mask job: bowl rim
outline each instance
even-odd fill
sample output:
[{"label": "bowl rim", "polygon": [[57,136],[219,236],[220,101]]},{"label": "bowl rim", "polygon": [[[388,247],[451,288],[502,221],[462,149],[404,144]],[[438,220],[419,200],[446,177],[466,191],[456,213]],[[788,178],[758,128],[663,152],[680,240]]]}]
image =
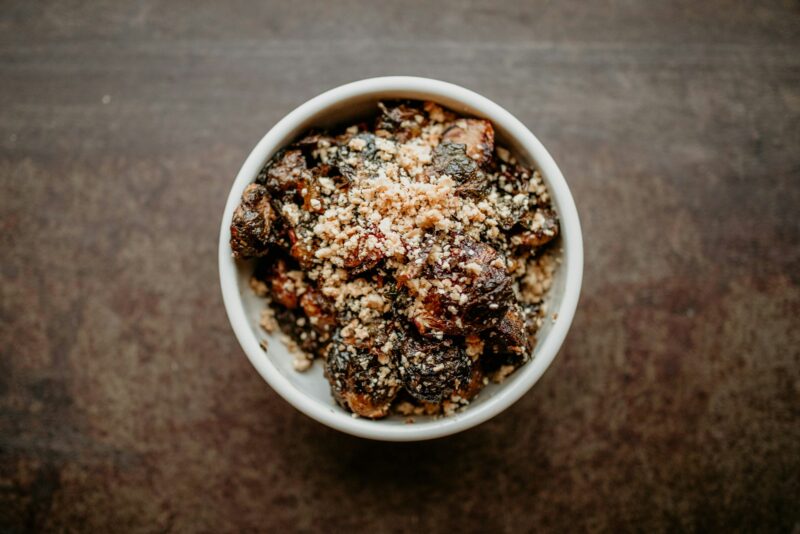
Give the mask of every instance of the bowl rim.
[{"label": "bowl rim", "polygon": [[[222,295],[228,317],[237,339],[251,363],[268,384],[284,399],[304,414],[327,426],[358,437],[387,441],[419,441],[442,437],[463,431],[487,421],[519,400],[540,378],[555,358],[568,332],[576,310],[582,282],[583,266],[583,249],[581,228],[576,206],[562,173],[544,146],[524,124],[502,107],[485,97],[458,85],[434,79],[406,76],[387,76],[360,80],[335,87],[305,102],[286,115],[268,131],[249,154],[232,185],[222,218],[219,241],[219,266]],[[480,404],[451,416],[407,425],[387,425],[377,421],[354,417],[342,410],[324,406],[298,389],[280,372],[260,346],[256,335],[250,327],[239,290],[236,264],[231,255],[229,226],[243,189],[254,180],[263,165],[299,125],[349,99],[388,93],[419,93],[419,98],[455,101],[477,114],[501,126],[532,159],[543,176],[559,212],[563,248],[561,269],[565,269],[564,292],[556,312],[558,316],[547,335],[541,339],[534,358],[515,372],[515,380],[502,385],[492,397]]]}]

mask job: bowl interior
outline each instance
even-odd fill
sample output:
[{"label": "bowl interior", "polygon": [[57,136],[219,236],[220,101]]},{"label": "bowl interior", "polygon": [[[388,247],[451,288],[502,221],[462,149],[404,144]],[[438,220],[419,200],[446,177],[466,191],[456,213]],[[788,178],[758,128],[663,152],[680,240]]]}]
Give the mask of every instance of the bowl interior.
[{"label": "bowl interior", "polygon": [[[556,211],[561,212],[560,198],[554,194],[549,178],[539,162],[514,139],[501,123],[460,102],[444,96],[437,96],[417,91],[401,90],[351,96],[338,102],[332,107],[319,111],[285,132],[281,139],[274,140],[272,152],[263,154],[259,168],[281,147],[291,142],[300,134],[312,127],[321,128],[353,124],[375,112],[378,100],[396,98],[408,98],[435,101],[462,114],[488,118],[494,123],[498,145],[506,147],[521,161],[542,171],[545,182],[550,189]],[[292,356],[277,336],[267,334],[258,325],[260,314],[265,305],[264,301],[254,296],[248,284],[253,268],[253,262],[237,262],[235,268],[238,291],[249,328],[258,340],[267,339],[268,347],[267,353],[248,354],[262,373],[263,366],[258,365],[258,358],[267,359],[289,384],[306,398],[338,416],[350,418],[350,414],[338,407],[332,397],[328,383],[323,376],[323,362],[317,360],[309,371],[299,373],[292,368]],[[421,426],[431,425],[454,424],[468,412],[479,410],[505,388],[513,387],[514,383],[523,379],[524,371],[533,362],[529,362],[499,385],[489,384],[465,411],[447,418],[414,417],[415,425],[406,425],[403,417],[395,416],[368,423],[386,428],[392,426],[415,427],[418,432]],[[563,246],[563,236],[554,244],[557,250],[561,250],[562,264],[555,275],[554,282],[547,299],[548,318],[538,333],[534,358],[554,324],[549,316],[560,311],[566,287],[566,257],[567,247]],[[238,184],[238,191],[232,191],[238,196],[246,184]],[[254,174],[247,183],[256,179]]]}]

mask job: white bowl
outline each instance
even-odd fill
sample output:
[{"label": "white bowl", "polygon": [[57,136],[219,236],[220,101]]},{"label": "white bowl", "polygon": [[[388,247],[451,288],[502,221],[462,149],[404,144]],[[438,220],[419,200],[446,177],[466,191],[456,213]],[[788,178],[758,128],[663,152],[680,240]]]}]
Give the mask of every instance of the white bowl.
[{"label": "white bowl", "polygon": [[[459,86],[435,80],[415,77],[380,77],[353,82],[328,91],[308,101],[284,117],[263,137],[250,154],[237,176],[229,195],[222,220],[219,245],[219,270],[224,303],[233,329],[244,351],[256,369],[277,393],[303,413],[330,427],[360,437],[391,441],[411,441],[432,439],[460,432],[486,421],[509,407],[531,388],[547,369],[562,345],[575,313],[582,281],[583,257],[582,237],[578,215],[569,189],[558,167],[542,144],[524,125],[507,111],[484,97]],[[547,320],[539,332],[533,358],[502,383],[488,385],[465,410],[452,416],[439,418],[415,417],[414,424],[407,424],[398,416],[376,421],[355,417],[336,405],[322,371],[322,362],[316,362],[308,372],[300,373],[292,368],[293,358],[277,336],[269,336],[257,325],[264,302],[253,295],[248,284],[252,271],[252,262],[234,262],[229,244],[231,219],[244,188],[251,183],[271,156],[308,128],[349,124],[375,110],[377,100],[394,98],[432,100],[458,112],[488,119],[494,124],[499,144],[508,148],[521,160],[539,169],[550,191],[554,206],[560,218],[563,258],[548,297],[548,314],[557,313],[556,321]],[[258,343],[263,338],[268,338],[269,349],[266,353]]]}]

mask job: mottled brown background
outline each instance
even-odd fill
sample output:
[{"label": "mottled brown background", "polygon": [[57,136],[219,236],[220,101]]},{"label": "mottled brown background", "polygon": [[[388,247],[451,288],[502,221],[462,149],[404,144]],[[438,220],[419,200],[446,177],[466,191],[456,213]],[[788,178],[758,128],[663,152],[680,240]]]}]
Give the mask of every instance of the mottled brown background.
[{"label": "mottled brown background", "polygon": [[[0,4],[0,217],[2,232],[0,358],[0,531],[327,531],[418,532],[795,530],[800,528],[800,6],[796,1],[443,2],[108,2],[3,0]],[[585,284],[579,309],[564,349],[541,381],[522,401],[489,423],[464,434],[430,443],[397,445],[363,441],[327,429],[295,411],[264,384],[241,352],[227,321],[218,286],[216,258],[218,223],[232,179],[253,145],[280,117],[305,100],[337,84],[381,74],[415,74],[449,80],[479,91],[512,111],[547,144],[572,187],[583,223],[586,248]]]}]

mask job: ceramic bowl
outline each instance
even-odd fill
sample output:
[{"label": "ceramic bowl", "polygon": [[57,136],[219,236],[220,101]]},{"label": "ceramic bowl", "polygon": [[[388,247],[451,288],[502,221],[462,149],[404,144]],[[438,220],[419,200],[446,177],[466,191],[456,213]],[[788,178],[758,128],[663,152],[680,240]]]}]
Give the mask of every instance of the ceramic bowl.
[{"label": "ceramic bowl", "polygon": [[[219,245],[219,272],[224,302],[230,322],[243,350],[255,368],[273,389],[293,406],[310,417],[332,428],[360,437],[391,441],[415,441],[442,437],[468,429],[488,420],[512,405],[536,383],[556,356],[568,332],[577,306],[582,281],[583,259],[582,237],[578,214],[568,186],[557,165],[540,141],[517,119],[503,108],[479,94],[450,83],[417,77],[382,77],[363,80],[339,86],[309,100],[284,117],[261,139],[245,161],[232,186],[222,218]],[[229,244],[231,218],[245,187],[254,181],[260,170],[272,155],[309,128],[351,124],[375,111],[377,101],[398,98],[431,100],[460,113],[490,120],[494,125],[498,144],[507,148],[521,161],[538,169],[542,174],[560,219],[561,233],[556,247],[561,249],[562,261],[548,296],[548,318],[555,312],[557,320],[548,319],[538,333],[533,359],[500,384],[489,384],[467,408],[449,417],[415,417],[414,424],[406,424],[403,417],[396,416],[377,421],[354,417],[335,403],[323,373],[323,362],[317,360],[309,371],[299,373],[292,368],[293,359],[279,337],[267,335],[257,324],[265,302],[253,295],[248,283],[253,267],[252,262],[233,260]],[[259,344],[264,337],[268,339],[268,351],[264,351]]]}]

